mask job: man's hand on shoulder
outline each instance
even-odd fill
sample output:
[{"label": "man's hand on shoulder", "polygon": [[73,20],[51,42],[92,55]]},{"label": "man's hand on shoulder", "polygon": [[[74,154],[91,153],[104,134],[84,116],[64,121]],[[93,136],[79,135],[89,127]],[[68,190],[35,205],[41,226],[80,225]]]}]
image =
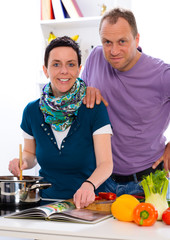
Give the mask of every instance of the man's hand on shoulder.
[{"label": "man's hand on shoulder", "polygon": [[86,94],[86,95],[83,100],[83,102],[86,106],[88,108],[93,108],[95,103],[98,104],[102,103],[100,102],[103,101],[103,102],[107,108],[108,104],[108,103],[102,96],[99,89],[92,87],[87,87]]},{"label": "man's hand on shoulder", "polygon": [[170,142],[168,143],[166,144],[168,145],[166,145],[164,153],[152,166],[154,169],[162,162],[164,162],[164,168],[166,171],[170,171]]}]

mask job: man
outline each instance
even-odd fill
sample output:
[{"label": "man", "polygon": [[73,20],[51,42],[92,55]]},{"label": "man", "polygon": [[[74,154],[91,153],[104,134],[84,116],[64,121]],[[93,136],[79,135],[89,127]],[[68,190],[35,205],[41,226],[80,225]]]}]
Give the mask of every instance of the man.
[{"label": "man", "polygon": [[112,176],[108,181],[109,186],[108,191],[116,192],[118,196],[125,193],[132,194],[139,193],[143,190],[139,184],[143,176],[148,174],[156,169],[162,169],[162,163],[164,163],[164,167],[167,172],[170,168],[170,143],[165,145],[166,138],[163,135],[169,123],[170,117],[170,65],[166,64],[162,61],[151,57],[141,52],[139,45],[139,36],[134,15],[131,11],[116,8],[108,12],[102,17],[99,29],[102,45],[95,48],[87,59],[85,67],[81,77],[89,86],[94,87],[88,89],[89,91],[84,102],[90,107],[94,107],[88,103],[96,99],[98,103],[100,100],[100,93],[93,88],[99,89],[103,97],[108,103],[108,111],[114,134],[112,138],[112,147],[114,168]]}]

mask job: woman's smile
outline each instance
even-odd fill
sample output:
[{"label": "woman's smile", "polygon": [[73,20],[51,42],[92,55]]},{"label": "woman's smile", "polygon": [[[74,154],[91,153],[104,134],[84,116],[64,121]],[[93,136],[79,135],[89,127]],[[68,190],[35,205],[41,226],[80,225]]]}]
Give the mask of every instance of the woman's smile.
[{"label": "woman's smile", "polygon": [[65,79],[63,78],[58,79],[62,82],[66,82],[70,80],[69,78]]}]

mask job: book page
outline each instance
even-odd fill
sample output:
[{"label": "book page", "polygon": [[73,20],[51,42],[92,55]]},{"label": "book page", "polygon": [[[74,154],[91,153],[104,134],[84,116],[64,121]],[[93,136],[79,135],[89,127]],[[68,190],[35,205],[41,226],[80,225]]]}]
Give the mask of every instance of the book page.
[{"label": "book page", "polygon": [[46,218],[47,216],[45,212],[43,210],[35,208],[31,208],[29,209],[24,210],[17,212],[13,213],[10,215],[5,216],[5,217],[10,218]]},{"label": "book page", "polygon": [[87,209],[74,209],[72,210],[67,211],[60,213],[54,213],[50,215],[49,219],[52,220],[61,220],[77,222],[91,223],[95,223],[105,219],[111,217],[111,214],[107,212],[96,211]]},{"label": "book page", "polygon": [[53,203],[36,208],[42,210],[47,214],[45,215],[49,216],[54,213],[62,212],[68,210],[70,210],[75,208],[75,205],[73,203],[65,201],[61,202],[59,202]]},{"label": "book page", "polygon": [[50,216],[52,214],[62,212],[68,210],[74,209],[75,207],[76,206],[72,203],[67,201],[62,201],[64,202],[56,202],[49,204],[47,204],[43,206],[32,208],[31,208],[17,212],[16,212],[12,214],[7,216],[7,217],[14,218],[46,218]]}]

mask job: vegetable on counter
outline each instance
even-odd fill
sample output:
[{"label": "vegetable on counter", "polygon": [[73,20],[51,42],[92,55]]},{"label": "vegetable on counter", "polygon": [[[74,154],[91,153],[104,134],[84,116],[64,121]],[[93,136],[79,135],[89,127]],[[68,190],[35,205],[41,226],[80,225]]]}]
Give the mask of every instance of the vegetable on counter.
[{"label": "vegetable on counter", "polygon": [[133,196],[139,200],[141,202],[143,202],[145,199],[145,197],[140,195],[136,195],[132,194],[132,196]]},{"label": "vegetable on counter", "polygon": [[111,192],[100,192],[98,193],[99,197],[102,197],[100,198],[108,200],[112,200],[116,199],[116,194]]},{"label": "vegetable on counter", "polygon": [[162,217],[162,219],[165,224],[170,225],[170,208],[168,208],[163,212]]},{"label": "vegetable on counter", "polygon": [[158,212],[153,205],[154,204],[148,203],[140,203],[134,208],[133,215],[134,222],[140,226],[152,226],[156,221],[158,217]]},{"label": "vegetable on counter", "polygon": [[115,202],[112,203],[111,208],[111,212],[114,217],[120,221],[124,221],[131,222],[133,221],[133,211],[136,206],[140,203],[134,196],[127,194],[120,195],[122,196],[116,198]]},{"label": "vegetable on counter", "polygon": [[150,175],[146,176],[141,182],[145,195],[145,203],[150,203],[154,205],[158,212],[158,219],[156,220],[162,220],[162,215],[165,210],[169,207],[168,204],[166,197],[167,194],[168,184],[169,183],[167,177],[166,178],[167,172],[164,170],[156,170],[155,173],[150,173]]},{"label": "vegetable on counter", "polygon": [[95,201],[98,200],[102,200],[102,198],[96,195],[95,196]]},{"label": "vegetable on counter", "polygon": [[[98,195],[95,195],[95,200],[104,200],[102,199],[109,200],[115,200],[117,196],[115,193],[109,192],[99,192]],[[136,198],[141,202],[143,202],[145,199],[145,197],[141,195],[133,195],[132,193],[132,197],[133,196]]]}]

